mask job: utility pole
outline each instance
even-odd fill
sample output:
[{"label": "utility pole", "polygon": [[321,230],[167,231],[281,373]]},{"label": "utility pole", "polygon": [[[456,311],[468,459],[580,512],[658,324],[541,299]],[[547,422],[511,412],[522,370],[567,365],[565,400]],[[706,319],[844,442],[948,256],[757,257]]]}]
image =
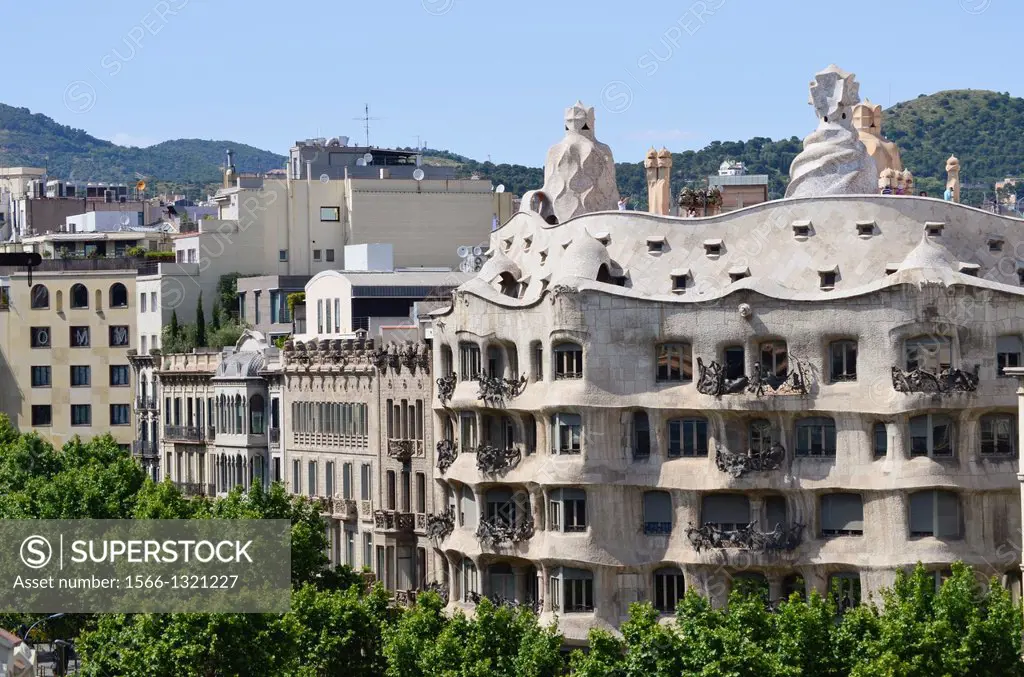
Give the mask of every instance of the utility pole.
[{"label": "utility pole", "polygon": [[380,118],[372,117],[370,115],[369,103],[364,104],[364,113],[363,117],[353,118],[353,120],[362,121],[364,125],[366,147],[370,146],[369,136],[370,122],[380,120]]}]

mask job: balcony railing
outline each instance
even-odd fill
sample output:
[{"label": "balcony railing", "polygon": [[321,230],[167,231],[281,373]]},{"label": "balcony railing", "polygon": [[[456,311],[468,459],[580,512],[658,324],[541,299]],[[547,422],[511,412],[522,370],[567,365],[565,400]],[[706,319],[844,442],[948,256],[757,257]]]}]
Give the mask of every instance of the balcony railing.
[{"label": "balcony railing", "polygon": [[394,511],[392,510],[378,510],[374,512],[374,522],[375,528],[388,531],[411,532],[415,531],[415,517],[414,513]]},{"label": "balcony railing", "polygon": [[215,489],[213,484],[206,483],[184,482],[174,482],[175,486],[186,496],[213,496]]},{"label": "balcony railing", "polygon": [[356,501],[352,499],[334,498],[332,504],[332,516],[336,519],[344,521],[355,521],[358,517],[358,506]]},{"label": "balcony railing", "polygon": [[457,457],[457,452],[455,444],[452,440],[442,439],[436,445],[437,466],[441,474],[445,474]]},{"label": "balcony railing", "polygon": [[454,530],[455,524],[454,509],[450,507],[444,511],[438,514],[431,514],[426,517],[426,524],[425,529],[426,535],[439,541],[446,539]]},{"label": "balcony railing", "polygon": [[765,449],[751,450],[744,454],[731,452],[720,447],[716,447],[716,465],[720,471],[725,472],[737,479],[748,472],[765,472],[777,469],[781,466],[785,458],[785,450],[780,444],[774,444]]},{"label": "balcony railing", "polygon": [[495,447],[487,444],[483,444],[476,448],[477,468],[481,473],[503,473],[518,465],[522,457],[521,452],[518,448]]},{"label": "balcony railing", "polygon": [[522,393],[527,383],[525,375],[521,375],[518,379],[510,379],[499,376],[489,376],[482,372],[477,375],[478,391],[477,398],[492,407],[501,407],[508,400],[516,397]]},{"label": "balcony railing", "polygon": [[157,401],[155,397],[137,396],[135,402],[135,409],[141,411],[153,411],[157,410]]},{"label": "balcony railing", "polygon": [[203,441],[206,439],[205,435],[207,431],[211,431],[210,439],[212,439],[212,428],[208,429],[195,426],[170,426],[164,426],[164,437],[170,440]]},{"label": "balcony railing", "polygon": [[698,553],[703,549],[718,549],[735,548],[765,552],[791,551],[799,546],[804,525],[799,523],[787,526],[779,524],[771,531],[765,532],[758,528],[754,523],[729,528],[716,524],[706,524],[698,528],[693,527],[687,528],[687,537]]},{"label": "balcony railing", "polygon": [[532,518],[527,518],[513,522],[502,519],[482,520],[479,525],[476,534],[481,543],[486,546],[499,546],[506,543],[513,544],[527,540],[533,536],[535,526]]},{"label": "balcony railing", "polygon": [[897,391],[907,393],[913,392],[932,393],[971,392],[976,391],[979,380],[978,375],[964,370],[947,368],[935,373],[919,369],[907,371],[893,366],[892,371],[893,388]]},{"label": "balcony railing", "polygon": [[274,427],[270,427],[267,429],[268,435],[269,443],[275,445],[280,445],[280,428]]},{"label": "balcony railing", "polygon": [[133,455],[144,458],[158,458],[158,451],[156,443],[150,440],[138,440],[133,442]]}]

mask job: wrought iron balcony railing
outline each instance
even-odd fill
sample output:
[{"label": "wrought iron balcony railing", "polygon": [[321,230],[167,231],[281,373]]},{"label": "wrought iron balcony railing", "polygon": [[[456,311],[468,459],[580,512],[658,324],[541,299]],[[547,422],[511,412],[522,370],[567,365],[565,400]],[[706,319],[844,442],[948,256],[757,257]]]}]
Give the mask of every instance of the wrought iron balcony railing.
[{"label": "wrought iron balcony railing", "polygon": [[514,468],[521,460],[522,454],[518,448],[495,447],[484,443],[475,450],[478,471],[485,473],[500,473]]},{"label": "wrought iron balcony railing", "polygon": [[501,519],[481,520],[476,533],[477,537],[483,545],[496,546],[508,543],[514,544],[527,540],[533,536],[535,526],[532,518],[528,518],[511,522]]},{"label": "wrought iron balcony railing", "polygon": [[139,411],[153,411],[157,410],[157,402],[156,398],[152,397],[137,396],[135,400],[135,408]]},{"label": "wrought iron balcony railing", "polygon": [[734,394],[744,392],[749,382],[745,375],[730,379],[726,377],[726,368],[714,360],[706,366],[701,357],[697,358],[699,374],[696,387],[699,393],[716,397],[727,394]]},{"label": "wrought iron balcony railing", "polygon": [[427,515],[425,531],[428,536],[439,541],[445,539],[454,531],[455,523],[455,518],[454,511],[451,507],[440,513]]},{"label": "wrought iron balcony railing", "polygon": [[752,523],[744,526],[728,528],[715,524],[706,524],[698,528],[690,526],[687,530],[687,537],[696,550],[735,548],[765,552],[791,551],[798,547],[802,536],[804,525],[799,523],[787,526],[777,525],[772,531],[764,532]]},{"label": "wrought iron balcony railing", "polygon": [[935,373],[920,369],[907,371],[894,366],[892,370],[893,387],[898,392],[909,393],[913,392],[932,393],[972,392],[976,391],[979,381],[978,375],[964,370],[948,368]]},{"label": "wrought iron balcony railing", "polygon": [[724,449],[720,445],[716,449],[716,465],[720,471],[725,472],[736,479],[749,472],[762,472],[771,471],[779,468],[785,458],[785,450],[780,444],[774,444],[766,449],[755,450],[751,449],[744,454],[732,452]]},{"label": "wrought iron balcony railing", "polygon": [[151,440],[138,440],[133,442],[133,455],[144,458],[158,458],[159,455],[156,443]]},{"label": "wrought iron balcony railing", "polygon": [[206,432],[205,428],[194,426],[178,426],[164,425],[164,437],[169,440],[200,441],[204,441]]},{"label": "wrought iron balcony railing", "polygon": [[451,400],[456,386],[457,380],[455,372],[448,375],[437,379],[436,380],[437,391],[439,401],[444,405]]},{"label": "wrought iron balcony railing", "polygon": [[502,407],[507,400],[512,399],[521,394],[527,383],[525,375],[521,375],[518,379],[509,379],[498,376],[489,376],[482,372],[477,375],[478,390],[477,398],[483,401],[491,407]]},{"label": "wrought iron balcony railing", "polygon": [[444,474],[454,462],[457,456],[457,452],[455,444],[452,440],[442,439],[436,444],[437,466],[440,473]]}]

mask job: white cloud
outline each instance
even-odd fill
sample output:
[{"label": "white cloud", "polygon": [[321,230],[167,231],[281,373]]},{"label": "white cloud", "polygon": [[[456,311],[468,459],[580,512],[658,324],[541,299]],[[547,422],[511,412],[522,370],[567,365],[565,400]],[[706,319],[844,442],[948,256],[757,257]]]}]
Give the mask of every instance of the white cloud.
[{"label": "white cloud", "polygon": [[640,130],[631,132],[627,134],[627,138],[631,140],[654,141],[667,141],[691,138],[695,136],[693,132],[677,129],[662,130],[650,129],[648,130]]},{"label": "white cloud", "polygon": [[144,148],[160,142],[149,137],[139,136],[124,132],[116,132],[109,140],[114,143],[121,146],[132,146]]}]

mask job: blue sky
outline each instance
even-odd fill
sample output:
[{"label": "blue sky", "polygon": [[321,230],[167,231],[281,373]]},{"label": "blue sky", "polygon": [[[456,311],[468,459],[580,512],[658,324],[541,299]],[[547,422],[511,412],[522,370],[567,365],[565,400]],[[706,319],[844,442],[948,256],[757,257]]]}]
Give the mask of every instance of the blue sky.
[{"label": "blue sky", "polygon": [[649,0],[629,4],[604,0],[520,0],[514,4],[482,0],[108,0],[87,4],[59,0],[43,3],[3,3],[5,53],[25,57],[6,69],[0,102],[25,107],[106,139],[137,145],[184,137],[230,139],[283,153],[299,137],[345,135],[361,140],[363,103],[371,105],[371,144],[411,146],[421,141],[482,160],[541,165],[548,146],[561,137],[563,110],[578,99],[596,107],[598,137],[610,145],[618,161],[639,160],[651,144],[679,150],[700,148],[709,141],[804,135],[815,126],[806,91],[813,73],[832,62],[857,74],[863,96],[883,105],[945,89],[990,89],[1024,96],[1024,77],[1015,56],[1024,24],[1024,4],[1018,0],[906,0],[883,3],[827,3],[798,0]]}]

